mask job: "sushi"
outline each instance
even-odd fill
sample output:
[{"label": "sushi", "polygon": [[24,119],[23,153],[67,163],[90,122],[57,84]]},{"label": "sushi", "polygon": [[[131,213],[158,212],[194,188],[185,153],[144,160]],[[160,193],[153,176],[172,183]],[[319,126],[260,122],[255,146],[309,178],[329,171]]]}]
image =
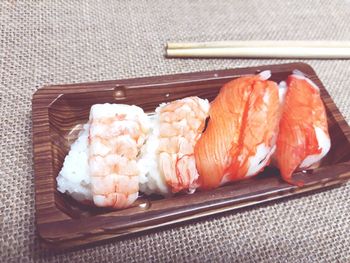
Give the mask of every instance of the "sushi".
[{"label": "sushi", "polygon": [[140,189],[147,194],[155,193],[167,196],[181,191],[190,192],[194,192],[198,186],[198,182],[199,175],[195,166],[194,149],[196,143],[200,137],[205,124],[209,109],[209,101],[196,97],[188,97],[183,99],[177,100],[166,104],[162,104],[156,109],[152,124],[153,128],[152,132],[144,148],[143,155],[139,163],[143,168],[143,173],[140,179]]},{"label": "sushi", "polygon": [[275,143],[278,131],[278,124],[280,117],[280,110],[278,86],[275,82],[266,80],[270,77],[270,72],[266,71],[257,75],[242,77],[229,82],[223,86],[218,95],[211,104],[209,115],[209,121],[206,129],[195,146],[194,154],[197,168],[200,175],[199,185],[203,189],[210,189],[215,188],[225,183],[242,179],[252,176],[260,172],[265,166],[269,164],[270,158],[276,148]]},{"label": "sushi", "polygon": [[85,124],[77,140],[73,143],[56,180],[58,191],[68,194],[79,202],[118,209],[128,207],[137,199],[139,191],[147,195],[156,194],[167,196],[180,191],[193,192],[198,186],[198,175],[193,154],[195,144],[200,137],[209,111],[209,101],[195,97],[189,97],[180,100],[161,104],[156,110],[154,115],[147,116],[140,107],[117,104],[96,104],[91,107],[89,123]]},{"label": "sushi", "polygon": [[[319,89],[311,80],[307,78],[299,71],[295,71],[288,78],[286,83],[282,83],[282,86],[286,86],[286,92],[282,99],[283,107],[283,111],[279,127],[279,132],[276,145],[277,147],[275,157],[277,165],[280,170],[282,178],[286,181],[294,184],[291,179],[293,172],[298,169],[307,169],[318,163],[328,152],[331,145],[328,130],[326,111],[321,99]],[[302,185],[301,181],[295,184]]]},{"label": "sushi", "polygon": [[96,206],[118,208],[122,208],[130,206],[138,197],[139,186],[139,170],[137,164],[137,157],[143,144],[145,143],[148,133],[149,128],[147,116],[140,107],[120,104],[98,104],[92,106],[90,111],[89,148],[89,164],[93,201]]},{"label": "sushi", "polygon": [[72,145],[57,178],[57,190],[70,196],[82,203],[115,209],[129,208],[142,193],[148,195],[156,194],[167,197],[177,193],[194,193],[197,189],[204,190],[216,188],[224,184],[248,178],[258,174],[272,161],[279,169],[284,180],[293,184],[302,185],[291,180],[294,171],[315,167],[331,148],[325,109],[321,99],[318,87],[301,73],[296,71],[284,81],[279,84],[269,80],[272,72],[264,71],[259,74],[240,77],[225,84],[212,102],[195,96],[160,104],[153,114],[147,115],[140,107],[121,104],[96,104],[91,107],[89,121],[84,126],[78,138]]},{"label": "sushi", "polygon": [[82,202],[91,202],[95,205],[100,207],[123,208],[130,206],[138,197],[139,185],[139,171],[137,163],[140,150],[145,142],[149,132],[149,121],[146,115],[140,107],[120,104],[106,104],[92,105],[90,112],[89,123],[84,126],[84,129],[72,147],[57,178],[58,191],[69,194],[75,199]]}]

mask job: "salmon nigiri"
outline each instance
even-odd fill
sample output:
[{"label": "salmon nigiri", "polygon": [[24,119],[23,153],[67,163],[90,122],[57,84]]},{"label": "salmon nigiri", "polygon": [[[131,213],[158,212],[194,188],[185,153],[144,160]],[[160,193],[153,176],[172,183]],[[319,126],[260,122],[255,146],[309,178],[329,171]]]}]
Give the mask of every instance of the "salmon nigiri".
[{"label": "salmon nigiri", "polygon": [[[319,89],[312,81],[307,78],[299,71],[294,71],[294,74],[290,75],[287,80],[287,89],[284,100],[283,111],[279,127],[279,134],[277,140],[276,160],[282,176],[284,180],[291,183],[291,177],[293,172],[297,169],[306,169],[317,163],[326,155],[330,148],[330,140],[328,131],[327,118],[324,106],[321,99]],[[303,183],[297,183],[298,185]]]},{"label": "salmon nigiri", "polygon": [[206,189],[214,188],[229,181],[234,181],[258,174],[269,163],[271,155],[275,152],[275,143],[277,136],[280,111],[278,87],[275,82],[266,80],[270,77],[270,71],[265,71],[257,75],[242,77],[225,84],[218,95],[212,103],[209,112],[209,121],[205,130],[195,146],[194,151],[197,169],[200,175],[199,179],[201,188]]}]

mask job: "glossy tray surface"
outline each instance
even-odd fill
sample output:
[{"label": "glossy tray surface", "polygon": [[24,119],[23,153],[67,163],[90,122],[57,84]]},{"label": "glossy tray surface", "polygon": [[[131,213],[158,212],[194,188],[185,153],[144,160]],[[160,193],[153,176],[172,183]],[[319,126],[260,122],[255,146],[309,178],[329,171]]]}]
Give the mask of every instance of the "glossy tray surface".
[{"label": "glossy tray surface", "polygon": [[[33,110],[33,138],[36,203],[36,222],[38,233],[45,245],[56,248],[68,248],[126,235],[205,216],[235,209],[318,189],[341,184],[350,178],[350,129],[313,69],[309,65],[302,63],[285,64],[204,72],[121,80],[65,85],[48,86],[38,90],[33,96],[32,104]],[[117,211],[111,211],[83,206],[56,190],[56,178],[71,145],[77,137],[83,124],[87,122],[90,108],[95,103],[121,103],[138,105],[150,114],[161,103],[189,96],[197,96],[213,100],[223,84],[242,75],[255,74],[268,68],[272,73],[271,79],[278,82],[285,79],[295,69],[300,70],[320,87],[321,95],[326,107],[332,147],[326,158],[322,162],[320,167],[308,173],[298,173],[294,175],[295,180],[302,180],[306,183],[302,188],[290,185],[282,181],[276,169],[268,168],[261,174],[248,180],[238,182],[209,191],[197,192],[191,195],[178,195],[168,199],[164,199],[157,197],[139,198],[134,207]]]}]

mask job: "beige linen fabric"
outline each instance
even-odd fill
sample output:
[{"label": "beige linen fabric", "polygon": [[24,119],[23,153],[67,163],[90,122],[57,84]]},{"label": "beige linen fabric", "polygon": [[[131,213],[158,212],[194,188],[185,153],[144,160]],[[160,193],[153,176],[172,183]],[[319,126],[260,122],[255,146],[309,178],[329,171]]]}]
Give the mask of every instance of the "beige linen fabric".
[{"label": "beige linen fabric", "polygon": [[[113,1],[92,0],[88,1],[0,1],[0,215],[0,262],[7,262],[149,262],[154,261],[201,262],[350,262],[350,184],[328,191],[284,200],[224,214],[161,230],[99,245],[62,253],[52,253],[41,248],[35,233],[34,186],[32,154],[31,102],[32,94],[42,85],[103,80],[241,67],[288,62],[280,60],[190,59],[186,60],[168,59],[163,58],[164,45],[167,40],[179,41],[246,40],[277,39],[298,40],[350,40],[350,0],[323,1],[313,0],[298,1],[256,0],[215,1],[209,0],[165,1]],[[350,121],[350,60],[311,60],[307,62],[313,66],[346,119]]]}]

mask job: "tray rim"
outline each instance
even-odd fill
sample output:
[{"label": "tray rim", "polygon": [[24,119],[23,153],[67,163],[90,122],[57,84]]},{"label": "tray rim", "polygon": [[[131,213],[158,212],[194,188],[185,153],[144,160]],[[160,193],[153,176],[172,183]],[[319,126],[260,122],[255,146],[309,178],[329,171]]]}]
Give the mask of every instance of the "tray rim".
[{"label": "tray rim", "polygon": [[[339,122],[346,124],[339,126],[346,138],[350,143],[350,128],[342,115],[312,67],[306,63],[299,62],[295,63],[276,64],[239,68],[194,72],[157,76],[124,79],[68,84],[43,86],[45,87],[37,90],[33,95],[32,101],[33,119],[33,126],[32,137],[33,145],[34,175],[36,180],[41,172],[40,165],[44,156],[46,162],[52,163],[52,156],[46,151],[39,150],[46,145],[50,145],[49,130],[49,122],[48,110],[50,106],[56,99],[64,94],[79,93],[85,93],[87,89],[97,89],[102,91],[113,90],[120,85],[125,85],[129,88],[135,88],[138,86],[156,85],[161,84],[190,82],[204,80],[215,79],[218,75],[227,76],[230,78],[234,77],[233,71],[244,70],[255,71],[260,71],[264,68],[275,69],[285,66],[298,68],[302,67],[307,70],[306,74],[313,74],[322,85],[324,94],[335,107],[332,113],[338,115]],[[35,179],[35,195],[36,225],[37,231],[42,240],[50,246],[56,242],[50,243],[41,227],[42,222],[37,219],[42,212],[42,208],[38,205],[40,196],[44,192],[41,185],[40,187]],[[235,209],[236,207],[227,207],[227,209],[218,211],[195,214],[187,218],[185,217],[162,224],[158,224],[139,231],[145,231],[154,228],[185,221]],[[74,220],[65,214],[56,207],[54,198],[54,194],[44,202],[46,207],[59,211],[61,215],[57,220]],[[45,117],[46,123],[44,131],[39,132],[38,124],[35,117],[41,115]],[[102,240],[118,236],[124,236],[138,231],[126,232],[128,233],[112,234]],[[263,202],[280,198],[279,197],[263,200]],[[282,197],[293,195],[293,191],[291,193]],[[40,135],[41,142],[37,142]],[[59,246],[65,248],[67,244]],[[51,165],[51,174],[53,174],[52,169]],[[130,85],[131,82],[135,84]],[[91,242],[85,242],[86,244]]]}]

